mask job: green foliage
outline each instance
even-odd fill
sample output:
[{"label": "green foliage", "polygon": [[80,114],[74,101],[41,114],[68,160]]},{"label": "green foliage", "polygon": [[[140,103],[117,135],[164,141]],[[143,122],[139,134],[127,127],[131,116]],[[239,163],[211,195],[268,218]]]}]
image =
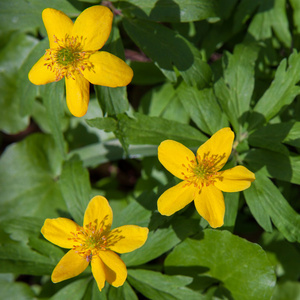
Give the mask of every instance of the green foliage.
[{"label": "green foliage", "polygon": [[[300,298],[300,206],[299,202],[300,166],[300,38],[300,0],[120,0],[105,1],[87,0],[17,0],[0,2],[0,253],[0,299],[76,299],[91,300],[182,299],[293,300]],[[134,70],[134,77],[128,86],[115,88],[91,85],[88,113],[80,119],[71,115],[66,104],[64,79],[37,87],[28,80],[28,72],[50,46],[41,12],[48,7],[59,9],[74,20],[85,8],[99,4],[108,6],[114,13],[112,31],[101,51],[112,53],[126,62]],[[231,127],[235,134],[232,152],[225,169],[242,164],[255,174],[256,180],[242,192],[224,193],[225,205],[224,226],[210,230],[208,222],[200,216],[192,203],[170,216],[160,215],[156,203],[162,193],[180,181],[163,167],[157,157],[159,144],[168,139],[178,141],[195,152],[213,134],[223,127]],[[51,280],[51,273],[66,251],[46,240],[40,232],[46,218],[70,218],[82,226],[85,209],[94,195],[104,195],[113,209],[113,228],[130,224],[149,228],[146,244],[132,252],[120,254],[128,270],[127,280],[118,289],[107,282],[101,293],[89,267],[77,277],[55,284]]]}]

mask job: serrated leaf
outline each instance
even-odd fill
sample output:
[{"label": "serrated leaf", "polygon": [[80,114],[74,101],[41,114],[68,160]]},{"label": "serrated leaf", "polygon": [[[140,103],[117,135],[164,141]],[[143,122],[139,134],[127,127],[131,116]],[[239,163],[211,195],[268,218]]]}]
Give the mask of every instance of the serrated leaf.
[{"label": "serrated leaf", "polygon": [[62,161],[60,154],[53,141],[50,137],[42,134],[33,134],[20,142],[7,147],[0,160],[0,191],[1,197],[0,201],[1,205],[0,219],[22,216],[36,216],[41,218],[54,217],[58,217],[58,211],[66,208],[63,200],[57,178],[59,174]]},{"label": "serrated leaf", "polygon": [[300,74],[298,71],[300,67],[300,54],[295,51],[289,56],[288,60],[284,59],[281,62],[276,71],[274,80],[269,88],[263,95],[259,100],[254,108],[253,113],[250,118],[250,128],[252,129],[259,126],[268,121],[278,114],[285,106],[289,105],[300,92],[300,88],[296,85],[300,79]]},{"label": "serrated leaf", "polygon": [[74,219],[79,225],[83,224],[83,217],[86,209],[90,200],[91,189],[88,170],[82,166],[82,162],[75,157],[65,162],[61,173],[60,180],[60,185],[63,197],[70,213]]},{"label": "serrated leaf", "polygon": [[188,85],[195,85],[202,88],[209,84],[212,76],[211,69],[202,59],[199,50],[184,38],[168,28],[160,24],[136,19],[136,20],[123,19],[123,24],[126,31],[133,41],[142,49],[144,53],[150,57],[170,81],[176,82],[176,75],[174,70],[174,66],[176,68]]},{"label": "serrated leaf", "polygon": [[198,299],[202,300],[207,299],[206,297],[186,287],[186,286],[192,282],[192,278],[185,276],[179,276],[181,275],[173,276],[165,275],[158,272],[147,270],[128,270],[128,280],[132,286],[145,296],[150,299],[162,299],[166,300],[185,299]]},{"label": "serrated leaf", "polygon": [[214,94],[212,89],[204,89],[200,90],[194,87],[189,86],[182,82],[176,90],[179,98],[186,111],[187,111],[199,129],[206,133],[211,135],[220,129],[224,127],[228,126],[227,118],[224,113],[222,113],[221,109]]},{"label": "serrated leaf", "polygon": [[211,17],[215,17],[217,12],[217,2],[214,0],[166,0],[162,1],[152,0],[128,0],[124,1],[118,1],[118,6],[122,9],[123,13],[134,15],[140,18],[150,19],[155,21],[166,22],[189,22],[201,20]]},{"label": "serrated leaf", "polygon": [[249,108],[254,86],[254,68],[259,49],[256,44],[238,44],[234,49],[233,54],[225,53],[227,54],[223,61],[223,76],[214,84],[214,89],[216,96],[220,102],[221,106],[238,135],[241,131],[241,128],[244,124]]},{"label": "serrated leaf", "polygon": [[151,117],[138,113],[134,114],[135,119],[132,119],[125,115],[118,115],[119,122],[118,123],[118,128],[116,132],[117,136],[121,136],[127,144],[152,144],[157,145],[164,140],[169,139],[175,140],[184,144],[187,146],[198,146],[202,143],[207,140],[207,137],[203,135],[200,131],[188,125],[177,122],[164,119],[157,117]]},{"label": "serrated leaf", "polygon": [[291,242],[300,241],[300,216],[290,205],[287,201],[282,195],[278,189],[272,182],[269,178],[259,172],[256,175],[256,180],[252,184],[251,188],[243,192],[249,197],[257,197],[257,201],[261,203],[264,208],[265,212],[271,217],[273,223],[284,236],[287,240]]},{"label": "serrated leaf", "polygon": [[251,243],[226,231],[220,231],[208,229],[203,231],[203,237],[199,240],[187,239],[177,246],[168,256],[165,261],[165,265],[166,269],[173,272],[178,268],[199,268],[199,272],[203,267],[208,268],[206,273],[211,276],[221,281],[225,288],[229,290],[233,298],[243,300],[270,299],[275,285],[276,279],[273,267],[270,263],[264,251],[259,245]]}]

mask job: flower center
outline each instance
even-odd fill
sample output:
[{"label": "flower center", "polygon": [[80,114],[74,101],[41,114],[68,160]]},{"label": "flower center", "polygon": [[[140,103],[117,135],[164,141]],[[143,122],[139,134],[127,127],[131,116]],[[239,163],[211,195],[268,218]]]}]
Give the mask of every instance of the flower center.
[{"label": "flower center", "polygon": [[90,56],[97,51],[83,51],[85,40],[83,37],[73,36],[66,35],[65,38],[61,39],[61,40],[54,36],[54,40],[57,44],[57,48],[53,49],[51,48],[46,50],[45,58],[46,62],[44,65],[52,71],[56,73],[56,81],[58,81],[64,77],[76,79],[74,77],[75,74],[81,74],[86,69],[91,70],[95,67],[89,60]]},{"label": "flower center", "polygon": [[202,189],[202,187],[212,185],[214,184],[216,176],[218,175],[219,166],[218,166],[221,161],[225,158],[225,153],[222,155],[212,155],[208,152],[203,155],[203,157],[197,155],[196,160],[191,160],[187,157],[187,164],[181,164],[187,170],[181,174],[184,175],[184,179],[187,183],[185,184],[189,185],[193,184],[197,188]]},{"label": "flower center", "polygon": [[93,255],[97,255],[98,251],[102,251],[107,249],[107,237],[108,231],[104,229],[104,227],[98,225],[98,221],[97,219],[92,223],[90,223],[84,227],[78,227],[75,233],[71,232],[73,237],[68,239],[74,241],[73,250],[88,261],[90,261]]}]

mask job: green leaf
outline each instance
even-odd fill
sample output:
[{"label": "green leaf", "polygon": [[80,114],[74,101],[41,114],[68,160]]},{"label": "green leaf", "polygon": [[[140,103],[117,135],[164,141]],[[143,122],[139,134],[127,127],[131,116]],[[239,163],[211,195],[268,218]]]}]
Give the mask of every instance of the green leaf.
[{"label": "green leaf", "polygon": [[117,288],[112,286],[110,286],[108,295],[108,299],[128,300],[138,300],[138,298],[136,294],[132,288],[128,283],[129,282],[125,281],[124,285],[121,286]]},{"label": "green leaf", "polygon": [[[98,101],[104,115],[106,114],[110,116],[119,114],[127,111],[129,107],[129,103],[127,98],[127,94],[126,87],[119,87],[113,88],[104,86],[94,85],[95,90]],[[108,41],[103,49],[101,49],[109,52],[124,60],[124,50],[122,42],[120,36],[119,31],[117,26],[113,26],[112,29],[109,40]]]},{"label": "green leaf", "polygon": [[245,159],[251,170],[254,172],[261,170],[265,175],[281,180],[297,184],[300,184],[300,156],[290,156],[276,152],[260,149],[254,149],[249,151]]},{"label": "green leaf", "polygon": [[272,300],[285,300],[289,299],[298,300],[300,299],[300,283],[298,282],[287,281],[283,282],[280,282],[276,285],[275,290],[273,295]]},{"label": "green leaf", "polygon": [[18,84],[18,79],[22,77],[23,80],[28,81],[27,74],[20,73],[20,68],[22,64],[26,59],[26,58],[38,41],[22,33],[15,33],[10,35],[9,41],[0,52],[0,126],[1,130],[10,134],[15,134],[25,129],[29,123],[29,118],[22,113],[19,107],[20,100],[17,96],[18,91],[20,88]]},{"label": "green leaf", "polygon": [[60,185],[63,197],[70,213],[74,219],[79,225],[83,224],[83,219],[84,213],[90,200],[91,189],[88,170],[82,166],[82,162],[76,157],[74,157],[64,163],[60,179]]},{"label": "green leaf", "polygon": [[66,146],[62,130],[62,119],[64,116],[63,95],[64,97],[64,80],[59,81],[61,82],[56,82],[47,84],[45,88],[44,95],[44,99],[43,97],[45,108],[46,108],[49,126],[53,137],[59,150],[60,150],[62,156],[65,158],[66,154]]},{"label": "green leaf", "polygon": [[223,114],[215,96],[212,89],[206,89],[198,90],[197,88],[189,86],[182,82],[177,90],[178,96],[182,104],[191,117],[191,118],[199,128],[204,132],[211,135],[220,129],[229,125],[225,114]]},{"label": "green leaf", "polygon": [[171,83],[166,83],[158,87],[152,89],[147,93],[143,96],[141,103],[141,109],[140,111],[149,116],[160,116],[166,119],[180,122],[186,124],[189,122],[189,115],[185,111],[182,104],[178,98],[177,91]]},{"label": "green leaf", "polygon": [[50,3],[37,0],[17,0],[13,1],[0,1],[0,30],[7,31],[19,30],[24,31],[34,31],[38,28],[43,27],[42,16],[42,10],[48,7],[58,9],[69,15],[71,17],[78,16],[79,11],[72,6],[67,0],[52,0]]},{"label": "green leaf", "polygon": [[207,299],[206,297],[186,287],[186,286],[192,282],[192,278],[185,276],[174,276],[164,275],[159,272],[156,272],[148,270],[140,270],[128,270],[128,280],[132,286],[149,299],[162,299],[166,300],[168,299],[172,300],[179,299]]},{"label": "green leaf", "polygon": [[4,299],[13,299],[24,300],[35,299],[35,296],[29,285],[26,284],[21,282],[0,282],[1,298]]},{"label": "green leaf", "polygon": [[256,44],[238,44],[234,49],[233,55],[227,53],[223,60],[224,67],[223,76],[215,83],[214,88],[215,93],[220,103],[230,122],[238,134],[241,133],[241,126],[243,126],[246,119],[246,116],[249,110],[250,102],[254,87],[254,68],[259,49]]},{"label": "green leaf", "polygon": [[127,266],[134,266],[138,265],[143,264],[158,257],[164,253],[168,251],[187,237],[199,231],[199,221],[192,219],[177,218],[169,227],[159,228],[154,231],[150,231],[146,243],[140,248],[131,253],[127,253],[122,255],[122,259]]},{"label": "green leaf", "polygon": [[289,24],[286,12],[286,0],[265,0],[260,2],[260,6],[257,13],[252,20],[248,28],[249,35],[249,39],[253,40],[253,36],[257,41],[273,38],[272,37],[274,31],[278,38],[287,48],[291,47],[292,40],[291,35],[289,28]]},{"label": "green leaf", "polygon": [[186,146],[198,146],[207,140],[207,137],[203,135],[200,131],[188,125],[177,122],[164,119],[157,117],[151,117],[138,113],[134,114],[135,119],[132,119],[125,115],[119,115],[118,118],[119,119],[117,132],[115,132],[117,136],[124,139],[125,143],[130,144],[152,144],[157,145],[164,140],[168,139],[172,139],[182,143]]},{"label": "green leaf", "polygon": [[226,231],[220,231],[207,229],[203,231],[203,237],[199,240],[187,239],[177,246],[168,256],[165,261],[166,270],[174,272],[184,268],[199,268],[199,273],[202,267],[208,268],[206,274],[215,278],[221,281],[225,288],[229,290],[233,299],[248,300],[252,299],[254,300],[258,299],[262,300],[271,298],[276,279],[273,267],[270,263],[265,253],[259,245],[251,243]]},{"label": "green leaf", "polygon": [[252,129],[259,126],[268,121],[278,114],[285,106],[289,105],[300,92],[300,88],[296,85],[300,79],[299,67],[300,69],[300,54],[295,51],[289,56],[288,60],[284,59],[281,62],[276,71],[275,77],[270,87],[263,95],[259,100],[254,108],[253,113],[250,119],[250,128]]},{"label": "green leaf", "polygon": [[264,209],[264,210],[272,220],[274,224],[287,240],[291,242],[300,241],[300,216],[290,205],[282,195],[276,186],[272,182],[269,178],[259,172],[260,173],[256,173],[256,180],[252,183],[251,188],[244,191],[245,195],[248,200],[256,197],[255,201],[260,202]]},{"label": "green leaf", "polygon": [[117,121],[113,118],[108,117],[104,118],[97,118],[86,120],[87,124],[92,127],[97,127],[95,128],[101,129],[107,132],[111,132],[116,130],[117,128]]},{"label": "green leaf", "polygon": [[[125,1],[118,1],[119,6],[124,13],[136,16],[136,17],[150,19],[155,21],[166,22],[189,22],[201,20],[211,17],[215,17],[217,9],[217,2],[214,0],[147,0],[127,0]],[[111,1],[113,2],[117,0]]]},{"label": "green leaf", "polygon": [[300,1],[298,0],[290,0],[290,3],[293,9],[293,23],[296,29],[297,33],[300,33]]},{"label": "green leaf", "polygon": [[58,291],[55,295],[51,297],[51,300],[63,300],[68,299],[77,300],[81,300],[83,297],[85,293],[89,283],[91,279],[89,276],[88,278],[80,279],[73,282],[64,287]]},{"label": "green leaf", "polygon": [[238,211],[239,201],[239,193],[226,193],[224,194],[225,206],[225,210],[224,223],[223,228],[229,230],[229,231],[233,231]]},{"label": "green leaf", "polygon": [[0,219],[22,216],[35,216],[44,218],[58,217],[58,210],[66,210],[57,179],[60,171],[62,160],[61,156],[52,139],[48,136],[40,134],[33,134],[20,142],[7,147],[0,160],[0,191],[1,197],[0,201],[1,205]]},{"label": "green leaf", "polygon": [[210,82],[212,74],[209,66],[202,60],[201,55],[198,49],[180,35],[160,24],[136,19],[135,20],[123,19],[123,24],[126,31],[132,40],[142,49],[144,53],[150,57],[170,81],[176,82],[176,76],[174,68],[176,68],[188,85],[195,85],[200,88],[207,86]]}]

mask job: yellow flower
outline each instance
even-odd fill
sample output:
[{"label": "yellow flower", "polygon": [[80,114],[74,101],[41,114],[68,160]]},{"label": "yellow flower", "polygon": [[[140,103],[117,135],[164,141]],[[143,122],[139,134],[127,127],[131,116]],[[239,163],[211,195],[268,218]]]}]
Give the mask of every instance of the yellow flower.
[{"label": "yellow flower", "polygon": [[117,57],[107,52],[97,50],[103,47],[109,36],[111,31],[113,15],[111,11],[106,7],[102,6],[92,6],[83,11],[73,24],[71,19],[61,11],[47,7],[42,13],[43,20],[49,39],[50,49],[47,49],[45,54],[31,69],[28,76],[30,81],[36,85],[43,85],[51,82],[58,81],[65,77],[66,89],[66,98],[68,107],[71,113],[75,116],[80,117],[86,114],[88,108],[89,98],[89,81],[93,84],[111,87],[117,87],[129,85],[133,76],[133,71],[126,63]]},{"label": "yellow flower", "polygon": [[158,200],[158,209],[161,214],[169,216],[181,209],[194,200],[195,205],[198,212],[201,216],[209,222],[210,226],[214,228],[222,226],[224,222],[225,206],[222,191],[227,192],[234,192],[241,191],[248,188],[255,179],[255,175],[245,167],[239,166],[223,171],[219,171],[226,163],[230,155],[234,138],[234,134],[230,128],[223,128],[217,132],[197,150],[197,155],[180,143],[170,140],[163,141],[158,148],[158,156],[159,160],[165,168],[175,176],[183,180],[182,182],[164,192]]},{"label": "yellow flower", "polygon": [[126,266],[117,253],[125,253],[130,252],[140,247],[146,242],[149,229],[133,225],[126,225],[110,230],[113,218],[113,214],[106,198],[99,196],[95,196],[89,203],[84,215],[83,227],[77,225],[74,221],[64,218],[46,219],[41,231],[45,238],[51,242],[63,248],[71,249],[61,259],[53,271],[51,278],[54,283],[62,281],[76,276],[83,272],[91,261],[91,269],[100,291],[104,286],[106,281],[116,287],[123,285],[127,276],[127,271]]}]

